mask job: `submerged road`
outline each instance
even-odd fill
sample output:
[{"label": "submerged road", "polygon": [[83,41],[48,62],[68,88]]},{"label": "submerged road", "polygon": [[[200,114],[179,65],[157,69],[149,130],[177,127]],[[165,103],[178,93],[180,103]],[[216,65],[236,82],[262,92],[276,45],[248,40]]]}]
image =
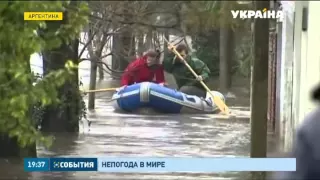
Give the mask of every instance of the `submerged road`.
[{"label": "submerged road", "polygon": [[[233,109],[242,113],[241,117],[230,120],[225,119],[220,115],[159,115],[151,114],[147,115],[139,114],[120,114],[113,112],[113,108],[108,101],[113,92],[97,93],[96,110],[88,113],[88,121],[84,120],[79,123],[81,132],[77,135],[57,134],[55,142],[49,150],[41,146],[38,147],[38,157],[57,156],[88,157],[117,156],[132,157],[229,157],[249,156],[249,148],[250,128],[248,118],[248,107],[230,107]],[[118,179],[129,180],[155,179],[160,180],[188,179],[192,180],[217,179],[234,179],[238,175],[234,173],[210,174],[176,173],[146,174],[127,174],[88,172],[44,173],[23,173],[23,165],[6,161],[1,161],[0,166],[4,172],[0,174],[0,179],[10,178],[21,179],[44,179],[48,180],[57,179],[108,179],[113,180]]]}]

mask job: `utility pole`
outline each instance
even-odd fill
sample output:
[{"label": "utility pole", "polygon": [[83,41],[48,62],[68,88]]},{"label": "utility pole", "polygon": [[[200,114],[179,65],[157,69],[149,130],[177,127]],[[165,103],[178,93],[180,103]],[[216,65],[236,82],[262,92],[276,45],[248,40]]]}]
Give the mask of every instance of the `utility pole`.
[{"label": "utility pole", "polygon": [[[269,20],[257,18],[258,19],[254,19],[253,37],[254,45],[253,51],[254,55],[253,64],[252,80],[251,91],[251,152],[250,154],[251,158],[262,158],[266,157],[267,153],[267,123],[268,101],[268,64],[269,42]],[[270,1],[254,1],[255,10],[262,10],[266,7],[269,11]],[[265,172],[252,172],[252,179],[265,179],[266,177]]]}]

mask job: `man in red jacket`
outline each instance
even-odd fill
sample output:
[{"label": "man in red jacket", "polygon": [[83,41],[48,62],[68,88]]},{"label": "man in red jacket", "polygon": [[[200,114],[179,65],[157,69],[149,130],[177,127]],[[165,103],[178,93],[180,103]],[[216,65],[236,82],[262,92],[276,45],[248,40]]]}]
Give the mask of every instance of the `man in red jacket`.
[{"label": "man in red jacket", "polygon": [[[160,52],[156,51],[150,50],[143,56],[138,58],[129,64],[122,76],[121,80],[121,84],[123,87],[134,84],[134,83],[147,82],[154,82],[164,86],[165,81],[164,78],[164,71],[163,67],[160,63],[159,60],[160,56]],[[154,80],[155,77],[155,82]]]}]

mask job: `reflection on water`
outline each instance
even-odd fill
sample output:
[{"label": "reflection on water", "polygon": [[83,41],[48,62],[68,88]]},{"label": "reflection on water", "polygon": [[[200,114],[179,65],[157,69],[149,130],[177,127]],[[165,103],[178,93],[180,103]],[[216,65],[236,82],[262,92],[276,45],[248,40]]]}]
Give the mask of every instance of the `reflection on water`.
[{"label": "reflection on water", "polygon": [[[194,116],[186,115],[144,115],[120,114],[114,113],[110,103],[107,103],[107,99],[111,96],[112,92],[98,94],[99,98],[96,102],[96,110],[88,113],[88,119],[91,123],[89,127],[88,121],[81,121],[79,125],[81,131],[78,135],[60,134],[56,134],[56,138],[55,142],[51,148],[38,147],[38,157],[58,156],[91,157],[114,156],[153,157],[166,157],[170,156],[183,157],[224,157],[247,156],[249,152],[249,126],[248,121],[227,120],[216,118],[209,118],[205,115],[198,115]],[[124,174],[91,172],[43,173],[23,173],[23,165],[17,161],[11,160],[10,162],[2,160],[0,166],[2,168],[1,179],[11,178],[20,179],[83,179],[156,179],[162,180],[169,179],[195,179],[199,180],[204,179],[232,179],[235,175],[234,173],[222,174],[169,173],[149,174]]]}]

